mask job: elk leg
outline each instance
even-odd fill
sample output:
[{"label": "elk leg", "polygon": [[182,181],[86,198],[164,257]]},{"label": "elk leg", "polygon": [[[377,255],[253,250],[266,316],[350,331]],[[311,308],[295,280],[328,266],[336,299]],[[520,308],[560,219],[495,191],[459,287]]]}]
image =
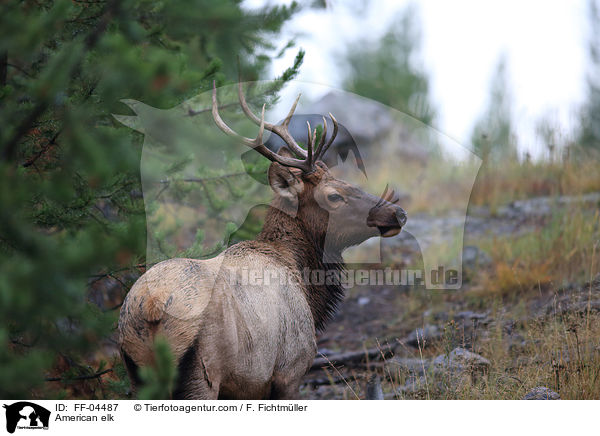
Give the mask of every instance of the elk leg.
[{"label": "elk leg", "polygon": [[178,375],[175,388],[173,394],[173,399],[204,400],[218,399],[220,382],[213,374],[209,374],[204,361],[199,353],[198,339],[188,349],[180,359],[178,365]]},{"label": "elk leg", "polygon": [[174,394],[173,399],[202,400],[217,400],[219,396],[219,391],[218,386],[213,385],[209,386],[204,379],[196,379],[188,382],[188,383],[185,387]]},{"label": "elk leg", "polygon": [[217,400],[219,396],[219,383],[210,381],[206,376],[205,370],[200,364],[188,378],[179,378],[177,386],[173,395],[173,399],[202,400]]}]

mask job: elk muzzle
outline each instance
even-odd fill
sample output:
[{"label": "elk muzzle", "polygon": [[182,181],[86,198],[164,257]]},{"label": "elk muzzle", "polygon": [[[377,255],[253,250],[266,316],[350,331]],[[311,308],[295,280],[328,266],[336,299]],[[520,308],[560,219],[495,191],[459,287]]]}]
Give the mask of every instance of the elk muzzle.
[{"label": "elk muzzle", "polygon": [[370,227],[376,227],[382,237],[391,237],[398,234],[407,221],[407,214],[402,208],[394,204],[387,202],[374,207],[370,210],[367,219],[367,225]]}]

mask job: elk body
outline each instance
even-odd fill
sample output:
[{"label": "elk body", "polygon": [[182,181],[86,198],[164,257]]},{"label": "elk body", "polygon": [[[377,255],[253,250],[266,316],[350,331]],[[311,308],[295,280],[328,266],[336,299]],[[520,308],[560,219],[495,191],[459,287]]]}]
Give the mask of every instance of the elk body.
[{"label": "elk body", "polygon": [[[311,366],[317,350],[315,336],[332,314],[343,295],[341,282],[306,281],[305,271],[339,274],[344,268],[342,250],[374,236],[395,236],[406,222],[406,214],[397,204],[397,198],[393,192],[387,192],[381,197],[370,195],[359,188],[333,177],[321,158],[333,141],[339,126],[332,115],[334,132],[325,144],[327,124],[324,118],[324,131],[318,144],[309,124],[306,150],[299,146],[287,129],[298,99],[285,119],[279,126],[264,121],[264,105],[260,119],[248,108],[239,83],[240,104],[246,115],[260,127],[256,139],[243,138],[231,130],[219,116],[215,88],[213,92],[213,117],[218,127],[229,135],[234,136],[272,161],[268,174],[269,183],[274,192],[274,199],[267,214],[263,229],[256,239],[231,246],[220,255],[210,260],[171,259],[152,266],[131,288],[121,308],[118,330],[120,350],[134,388],[139,384],[138,367],[153,364],[153,342],[158,335],[167,339],[178,368],[178,377],[172,398],[199,399],[287,399],[297,397],[302,378]],[[288,146],[275,153],[265,147],[262,138],[265,127],[283,139]],[[248,278],[263,278],[255,283]]]}]

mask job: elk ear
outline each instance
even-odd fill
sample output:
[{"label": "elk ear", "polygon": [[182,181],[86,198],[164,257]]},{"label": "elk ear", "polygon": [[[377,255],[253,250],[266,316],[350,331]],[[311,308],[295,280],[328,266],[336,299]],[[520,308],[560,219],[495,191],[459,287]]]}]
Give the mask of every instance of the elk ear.
[{"label": "elk ear", "polygon": [[269,168],[268,177],[269,183],[274,192],[280,197],[288,202],[288,205],[296,206],[298,201],[298,194],[302,192],[304,187],[304,184],[300,177],[301,170],[286,167],[277,163],[272,163]]}]

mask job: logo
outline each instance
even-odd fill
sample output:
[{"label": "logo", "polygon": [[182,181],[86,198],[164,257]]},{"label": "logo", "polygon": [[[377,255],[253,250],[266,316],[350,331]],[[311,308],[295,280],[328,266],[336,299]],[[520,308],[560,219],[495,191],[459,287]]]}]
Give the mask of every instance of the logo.
[{"label": "logo", "polygon": [[6,417],[6,428],[9,433],[14,433],[16,429],[48,429],[50,416],[51,412],[43,407],[31,402],[21,401],[23,402],[17,402],[10,405],[4,405]]}]

